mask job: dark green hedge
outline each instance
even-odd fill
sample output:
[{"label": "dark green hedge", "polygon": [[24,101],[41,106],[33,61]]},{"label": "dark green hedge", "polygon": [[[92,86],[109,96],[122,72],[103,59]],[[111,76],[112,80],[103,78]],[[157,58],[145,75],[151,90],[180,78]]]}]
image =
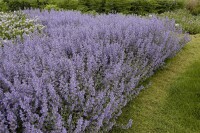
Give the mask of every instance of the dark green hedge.
[{"label": "dark green hedge", "polygon": [[2,0],[2,2],[0,2],[1,6],[0,4],[0,10],[7,9],[7,11],[13,11],[21,9],[24,10],[22,9],[35,8],[44,8],[48,3],[49,5],[48,0]]},{"label": "dark green hedge", "polygon": [[117,12],[127,14],[133,14],[144,15],[148,13],[164,13],[162,12],[183,8],[183,2],[178,1],[174,0],[3,0],[3,4],[1,4],[0,9],[1,10],[5,9],[13,11],[15,10],[27,8],[38,8],[42,9],[49,4],[53,4],[60,8],[68,10],[79,10],[83,12],[88,12],[93,11],[99,13],[106,13]]}]

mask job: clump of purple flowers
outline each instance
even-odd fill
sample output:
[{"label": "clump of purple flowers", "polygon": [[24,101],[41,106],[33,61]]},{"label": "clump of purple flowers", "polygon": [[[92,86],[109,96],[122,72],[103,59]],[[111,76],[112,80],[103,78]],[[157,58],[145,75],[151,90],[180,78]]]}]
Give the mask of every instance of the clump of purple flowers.
[{"label": "clump of purple flowers", "polygon": [[188,40],[187,35],[182,34],[180,29],[177,29],[174,22],[167,19],[161,20],[155,17],[149,18],[142,18],[135,16],[127,16],[116,14],[94,16],[81,14],[80,12],[64,11],[52,11],[26,10],[25,12],[31,17],[37,16],[45,27],[44,31],[45,35],[34,35],[26,37],[23,42],[17,41],[14,46],[10,41],[0,49],[0,132],[7,133],[14,133],[18,132],[31,133],[65,133],[100,132],[109,131],[116,124],[115,120],[121,114],[121,110],[132,97],[136,96],[142,88],[139,84],[154,73],[155,70],[163,64],[166,59],[173,56],[185,45]]}]

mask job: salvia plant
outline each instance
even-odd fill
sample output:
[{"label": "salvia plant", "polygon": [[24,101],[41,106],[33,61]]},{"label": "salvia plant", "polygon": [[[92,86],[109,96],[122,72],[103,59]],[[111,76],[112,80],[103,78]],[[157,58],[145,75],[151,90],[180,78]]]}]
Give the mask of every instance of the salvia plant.
[{"label": "salvia plant", "polygon": [[[100,15],[93,16],[71,11],[53,11],[26,10],[25,13],[32,17],[37,16],[41,24],[45,26],[44,35],[24,36],[24,42],[16,41],[14,46],[12,42],[8,42],[0,50],[0,132],[5,133],[80,133],[88,132],[86,133],[106,132],[112,129],[116,122],[117,117],[122,113],[122,108],[144,88],[140,83],[153,74],[156,69],[162,65],[166,59],[173,56],[185,45],[188,40],[188,36],[182,33],[180,28],[175,27],[175,22],[167,19],[160,19],[156,17],[144,18],[130,15],[126,16],[118,14]],[[131,119],[128,124],[124,128],[131,127]]]},{"label": "salvia plant", "polygon": [[4,13],[6,12],[0,12],[0,44],[2,44],[2,42],[5,42],[9,40],[16,39],[14,38],[20,37],[22,39],[23,34],[27,34],[27,35],[36,30],[38,30],[40,32],[45,27],[37,23],[37,18],[27,18],[25,14],[23,12],[19,11],[14,11],[16,12],[10,12]]}]

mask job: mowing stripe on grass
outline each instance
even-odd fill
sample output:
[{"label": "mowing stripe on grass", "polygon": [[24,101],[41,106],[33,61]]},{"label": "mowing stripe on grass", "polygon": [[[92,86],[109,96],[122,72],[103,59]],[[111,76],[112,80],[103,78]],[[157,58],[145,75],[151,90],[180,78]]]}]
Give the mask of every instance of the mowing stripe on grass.
[{"label": "mowing stripe on grass", "polygon": [[117,133],[129,132],[132,133],[146,133],[165,132],[174,133],[172,132],[181,133],[194,133],[200,131],[200,34],[192,36],[192,41],[186,45],[176,57],[167,61],[166,65],[164,69],[160,70],[151,78],[148,80],[153,83],[150,87],[141,92],[139,96],[132,101],[123,109],[123,114],[118,118],[118,123],[125,124],[130,118],[133,119],[133,125],[131,129],[125,130],[116,127],[110,132]]}]

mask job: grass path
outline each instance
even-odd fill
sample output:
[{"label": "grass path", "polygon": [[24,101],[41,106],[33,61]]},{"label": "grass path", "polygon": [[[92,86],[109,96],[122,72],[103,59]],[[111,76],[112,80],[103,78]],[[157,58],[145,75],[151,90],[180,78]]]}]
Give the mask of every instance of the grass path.
[{"label": "grass path", "polygon": [[131,129],[125,130],[116,127],[110,132],[115,133],[172,133],[200,133],[200,34],[192,36],[192,41],[185,46],[177,56],[167,62],[165,69],[160,70],[151,78],[148,80],[153,83],[150,87],[142,91],[139,96],[132,101],[123,109],[123,114],[118,118],[118,123],[122,123],[125,124],[130,118],[133,119],[133,125]]}]

